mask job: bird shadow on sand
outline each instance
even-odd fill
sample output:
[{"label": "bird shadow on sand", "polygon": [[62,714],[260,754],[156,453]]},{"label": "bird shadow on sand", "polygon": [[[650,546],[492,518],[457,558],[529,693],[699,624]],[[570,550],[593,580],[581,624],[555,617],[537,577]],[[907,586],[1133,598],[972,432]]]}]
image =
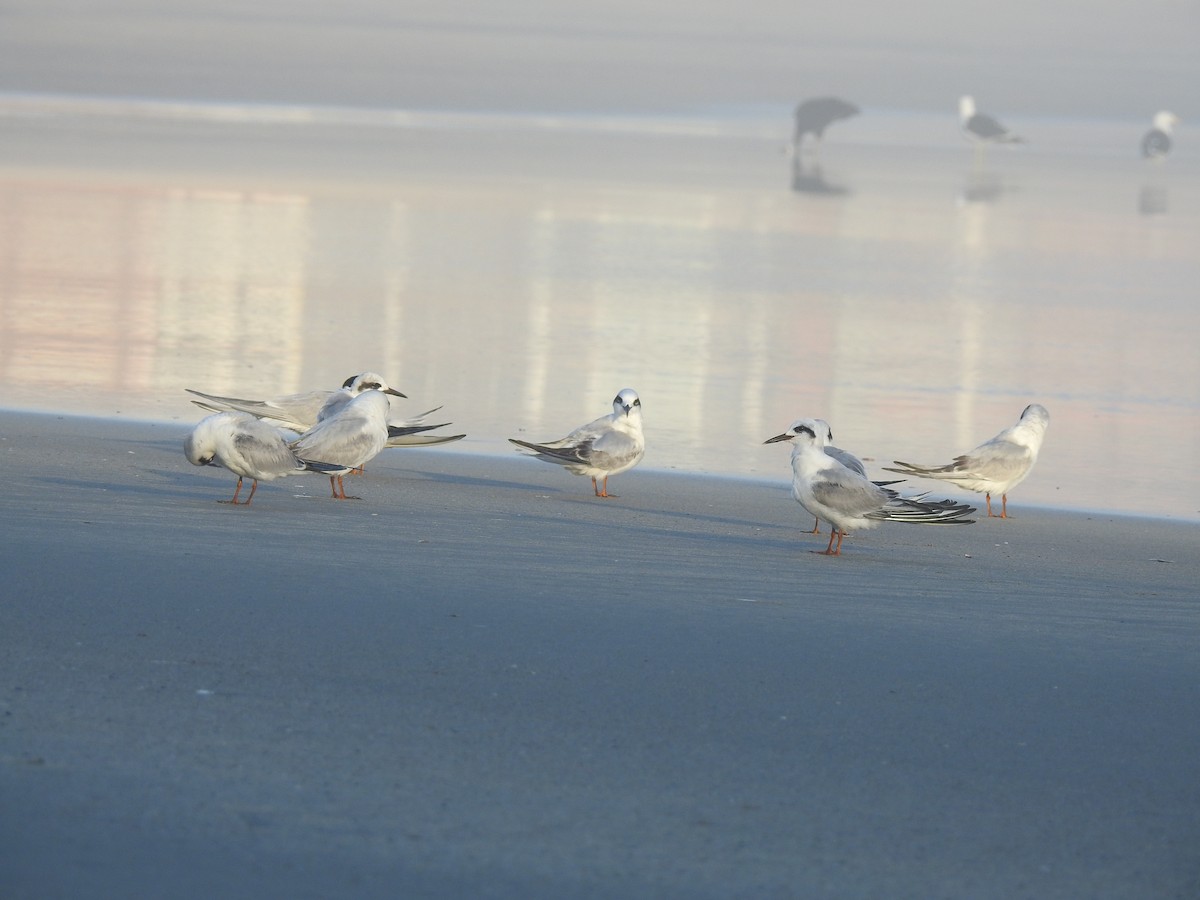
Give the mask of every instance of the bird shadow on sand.
[{"label": "bird shadow on sand", "polygon": [[540,491],[542,490],[527,483],[495,478],[416,470],[401,470],[397,470],[411,477],[443,484],[458,485],[472,487],[480,487],[499,488],[524,491]]}]

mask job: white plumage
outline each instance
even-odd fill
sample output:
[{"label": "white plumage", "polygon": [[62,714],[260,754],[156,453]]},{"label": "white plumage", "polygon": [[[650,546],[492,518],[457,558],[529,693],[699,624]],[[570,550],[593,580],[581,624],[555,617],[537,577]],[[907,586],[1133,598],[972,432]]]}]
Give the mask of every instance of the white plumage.
[{"label": "white plumage", "polygon": [[[573,474],[591,477],[595,496],[608,498],[607,483],[609,477],[628,471],[638,464],[644,455],[645,445],[642,429],[642,414],[640,397],[634,390],[626,388],[617,394],[613,402],[613,413],[579,427],[560,440],[541,443],[528,442],[517,439],[508,439],[515,445],[536,452],[536,458],[560,465]],[[598,479],[603,479],[602,485],[598,484]]]},{"label": "white plumage", "polygon": [[1049,421],[1049,414],[1045,407],[1035,403],[1026,407],[1016,423],[974,449],[941,466],[930,466],[894,461],[894,467],[884,467],[886,471],[949,482],[971,491],[986,494],[987,516],[992,517],[991,497],[998,493],[1002,499],[1001,518],[1007,518],[1007,493],[1026,478],[1037,461]]},{"label": "white plumage", "polygon": [[969,524],[972,520],[964,517],[975,511],[973,507],[948,501],[929,502],[922,499],[903,498],[895,491],[872,482],[863,474],[848,467],[825,451],[829,427],[821,420],[801,419],[793,422],[787,431],[768,439],[765,443],[792,441],[793,497],[813,515],[830,522],[832,529],[825,555],[840,555],[842,541],[848,531],[874,528],[886,520],[920,524]]},{"label": "white plumage", "polygon": [[[367,390],[345,404],[333,414],[322,420],[292,442],[291,447],[298,456],[340,466],[347,470],[360,468],[382,451],[388,440],[387,412],[389,407],[387,397],[379,390]],[[331,475],[331,489],[334,499],[359,499],[346,496],[341,474]]]},{"label": "white plumage", "polygon": [[340,467],[306,460],[297,456],[275,428],[246,412],[226,411],[208,416],[199,422],[185,440],[184,449],[186,458],[195,466],[211,465],[223,467],[239,476],[232,500],[218,502],[240,505],[238,500],[244,476],[252,478],[253,482],[249,496],[243,505],[250,505],[259,480],[268,480],[309,471],[325,473],[344,471]]}]

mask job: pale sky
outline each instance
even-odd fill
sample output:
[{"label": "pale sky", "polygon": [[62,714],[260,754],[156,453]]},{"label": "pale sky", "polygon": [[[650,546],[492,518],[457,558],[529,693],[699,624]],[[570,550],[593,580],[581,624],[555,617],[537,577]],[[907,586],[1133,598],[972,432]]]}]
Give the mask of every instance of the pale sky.
[{"label": "pale sky", "polygon": [[1157,108],[1171,108],[1186,121],[1200,117],[1200,4],[1193,0],[1142,0],[1138,3],[1071,0],[804,2],[701,0],[598,0],[584,3],[543,0],[254,0],[5,0],[0,6],[0,91],[469,110],[695,112],[716,107],[787,104],[814,94],[838,93],[869,107],[924,110],[947,108],[962,93],[974,93],[988,108],[1016,115],[1147,117]]}]

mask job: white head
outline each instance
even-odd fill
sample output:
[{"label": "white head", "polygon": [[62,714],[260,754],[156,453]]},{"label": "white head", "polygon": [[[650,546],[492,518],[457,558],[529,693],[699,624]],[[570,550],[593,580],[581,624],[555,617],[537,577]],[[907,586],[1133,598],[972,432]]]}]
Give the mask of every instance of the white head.
[{"label": "white head", "polygon": [[810,445],[822,450],[832,438],[831,430],[827,422],[823,420],[809,418],[797,420],[791,424],[785,432],[768,439],[763,443],[772,443],[786,441],[792,442],[794,447]]},{"label": "white head", "polygon": [[1020,420],[1022,424],[1037,425],[1044,430],[1048,424],[1049,420],[1049,414],[1044,406],[1035,403],[1028,406],[1024,409],[1021,415]]},{"label": "white head", "polygon": [[198,466],[219,465],[214,461],[218,451],[218,439],[224,434],[231,434],[235,425],[239,419],[254,419],[248,413],[224,411],[208,416],[198,422],[186,439],[184,445],[185,456],[191,464]]},{"label": "white head", "polygon": [[1160,111],[1154,116],[1153,123],[1154,127],[1168,134],[1171,134],[1173,127],[1179,123],[1179,119],[1176,115],[1169,111]]},{"label": "white head", "polygon": [[959,113],[960,121],[964,123],[976,114],[976,106],[973,97],[969,95],[962,95],[959,100]]},{"label": "white head", "polygon": [[406,398],[404,394],[391,388],[386,382],[381,375],[373,372],[366,372],[348,378],[344,381],[342,388],[355,396],[369,390],[381,391],[385,394]]},{"label": "white head", "polygon": [[211,441],[211,436],[200,427],[205,423],[202,421],[188,436],[185,440],[184,446],[185,456],[192,465],[201,466],[213,464],[213,460],[215,456],[215,448]]},{"label": "white head", "polygon": [[373,417],[380,419],[386,424],[386,418],[390,408],[389,402],[383,392],[377,389],[366,389],[342,409],[353,409],[360,412],[364,412]]},{"label": "white head", "polygon": [[613,402],[614,414],[618,416],[633,417],[641,417],[641,403],[638,393],[632,389],[626,388],[618,392]]}]

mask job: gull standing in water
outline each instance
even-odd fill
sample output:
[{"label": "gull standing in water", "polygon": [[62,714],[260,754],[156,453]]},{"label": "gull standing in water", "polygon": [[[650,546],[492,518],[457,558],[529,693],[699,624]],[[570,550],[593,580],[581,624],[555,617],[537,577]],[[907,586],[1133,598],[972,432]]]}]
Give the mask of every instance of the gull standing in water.
[{"label": "gull standing in water", "polygon": [[959,101],[959,111],[960,127],[965,137],[975,142],[980,151],[984,145],[991,143],[1024,143],[1024,138],[1012,133],[996,119],[989,115],[977,112],[974,97],[965,94]]},{"label": "gull standing in water", "polygon": [[793,422],[787,431],[768,439],[764,443],[792,441],[793,497],[810,513],[832,525],[829,544],[823,554],[840,556],[842,540],[850,530],[875,528],[884,520],[921,524],[969,524],[973,521],[964,517],[975,511],[973,507],[947,500],[935,502],[900,497],[896,491],[876,484],[825,453],[828,430],[819,420],[803,419]]},{"label": "gull standing in water", "polygon": [[292,449],[299,457],[316,459],[343,467],[343,471],[330,476],[333,499],[360,499],[345,494],[342,476],[345,471],[360,468],[382,451],[388,440],[387,414],[389,409],[387,397],[378,390],[367,390],[342,406],[337,412],[314,425],[291,444]]},{"label": "gull standing in water", "polygon": [[1142,157],[1153,160],[1162,160],[1169,154],[1172,147],[1172,141],[1173,127],[1179,123],[1179,118],[1171,112],[1163,110],[1157,113],[1154,117],[1151,128],[1143,137],[1141,144]]},{"label": "gull standing in water", "polygon": [[[341,473],[349,471],[343,467],[299,458],[275,428],[246,412],[224,411],[209,416],[200,421],[185,440],[184,449],[186,457],[193,465],[202,466],[208,465],[224,467],[238,475],[237,485],[232,499],[219,502],[249,506],[256,491],[258,481],[306,472]],[[244,476],[254,480],[248,498],[240,504],[238,499]]]},{"label": "gull standing in water", "polygon": [[[1007,493],[1027,477],[1037,460],[1049,421],[1049,414],[1045,407],[1035,403],[1026,407],[1016,423],[967,453],[942,466],[925,466],[894,460],[894,467],[884,467],[886,471],[949,482],[971,491],[985,493],[988,517],[1007,518]],[[992,494],[1000,494],[1002,501],[1002,510],[998,517],[993,515],[991,504]]]},{"label": "gull standing in water", "polygon": [[[590,476],[595,496],[608,498],[607,483],[609,477],[628,471],[640,462],[644,454],[645,445],[642,428],[642,414],[640,397],[634,390],[626,388],[617,394],[613,402],[613,413],[579,427],[560,440],[542,443],[535,443],[509,438],[514,445],[536,452],[536,458],[560,465],[573,474]],[[603,478],[602,487],[596,480]]]}]

